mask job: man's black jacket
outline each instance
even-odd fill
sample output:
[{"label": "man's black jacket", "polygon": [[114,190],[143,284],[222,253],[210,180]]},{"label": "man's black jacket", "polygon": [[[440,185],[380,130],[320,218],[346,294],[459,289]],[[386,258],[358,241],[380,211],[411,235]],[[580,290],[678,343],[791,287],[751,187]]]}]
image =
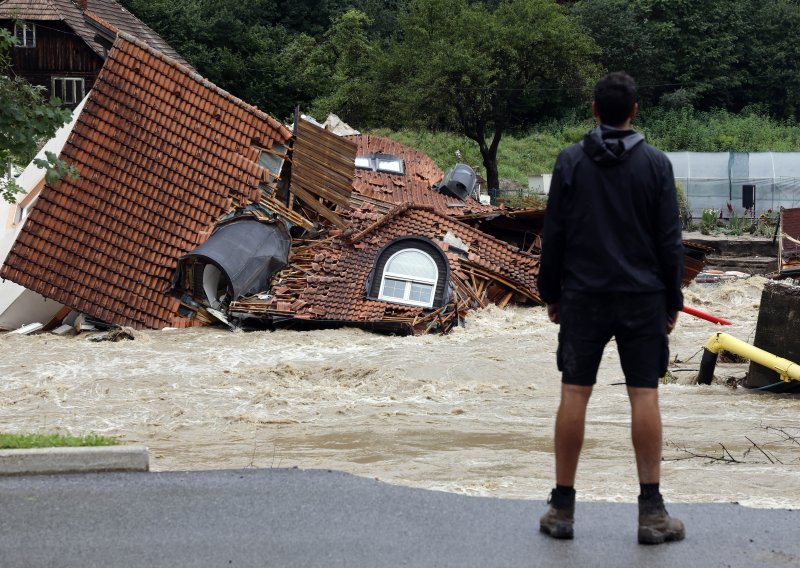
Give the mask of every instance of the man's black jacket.
[{"label": "man's black jacket", "polygon": [[553,174],[548,200],[538,283],[541,299],[547,303],[559,302],[562,289],[591,293],[641,293],[665,291],[668,311],[678,311],[684,306],[681,285],[683,270],[683,251],[678,207],[672,166],[665,154],[646,143],[641,135],[633,131],[601,126],[588,132],[583,141],[564,149],[558,157]]}]

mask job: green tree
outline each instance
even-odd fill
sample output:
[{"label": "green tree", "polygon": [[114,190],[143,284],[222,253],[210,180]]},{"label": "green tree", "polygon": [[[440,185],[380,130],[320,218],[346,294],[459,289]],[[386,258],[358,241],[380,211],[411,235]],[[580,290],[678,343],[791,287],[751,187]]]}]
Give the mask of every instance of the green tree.
[{"label": "green tree", "polygon": [[596,44],[567,15],[566,9],[549,0],[501,0],[492,12],[485,5],[464,0],[412,0],[408,12],[400,18],[400,38],[390,46],[386,61],[379,61],[383,72],[379,87],[385,94],[384,106],[388,120],[394,121],[393,126],[424,121],[428,126],[456,128],[478,145],[486,172],[489,188],[493,190],[499,187],[497,153],[502,137],[510,128],[518,128],[554,114],[553,110],[585,97],[587,86],[600,71],[592,59],[597,53]]},{"label": "green tree", "polygon": [[747,73],[743,88],[738,94],[737,107],[741,108],[758,103],[775,117],[795,120],[800,119],[800,44],[797,40],[797,31],[800,27],[800,4],[795,0],[752,0],[748,3],[750,16],[747,20],[747,27],[743,29],[740,40],[744,54],[742,61]]},{"label": "green tree", "polygon": [[[15,45],[15,40],[8,31],[0,29],[0,110],[0,164],[6,165],[10,163],[23,164],[31,160],[42,142],[53,136],[58,128],[70,119],[71,112],[61,107],[61,102],[56,98],[45,101],[41,89],[33,86],[23,79],[9,76],[9,50]],[[76,175],[74,170],[49,153],[46,160],[38,160],[36,164],[47,169],[47,181],[52,184],[63,175]],[[0,193],[3,199],[10,203],[14,202],[17,194],[23,190],[13,179],[0,178]]]},{"label": "green tree", "polygon": [[366,14],[357,10],[349,10],[335,19],[310,61],[325,82],[322,95],[315,100],[311,111],[322,118],[332,111],[339,114],[344,120],[354,124],[365,124],[373,117],[376,106],[375,80],[374,75],[377,69],[379,53],[378,47],[368,38],[368,29],[373,22]]},{"label": "green tree", "polygon": [[673,108],[709,109],[719,107],[730,108],[736,104],[737,94],[748,78],[745,63],[746,25],[753,25],[746,16],[748,0],[710,0],[704,3],[693,0],[579,0],[572,5],[571,12],[576,19],[591,35],[602,51],[600,62],[610,71],[625,70],[635,77],[640,86],[640,97],[651,106],[657,104]]},{"label": "green tree", "polygon": [[151,26],[202,75],[223,89],[281,119],[290,117],[296,104],[307,108],[325,85],[322,79],[330,70],[313,69],[309,62],[316,47],[316,41],[305,32],[309,30],[321,34],[330,22],[328,1],[321,3],[320,10],[314,11],[311,2],[290,2],[274,0],[242,0],[234,3],[205,0],[186,0],[180,3],[169,0],[124,0],[124,4],[135,14]]},{"label": "green tree", "polygon": [[645,85],[653,83],[656,76],[655,72],[658,68],[651,30],[640,4],[626,0],[580,0],[571,7],[571,14],[589,33],[601,50],[599,61],[607,71],[624,71],[630,74],[641,84]]},{"label": "green tree", "polygon": [[693,0],[635,0],[650,29],[649,34],[653,41],[658,68],[657,85],[652,88],[653,98],[658,97],[663,105],[677,107],[690,105],[698,109],[729,108],[733,101],[734,92],[743,84],[745,73],[742,68],[743,48],[741,34],[745,21],[745,3],[741,1],[711,0],[700,2]]}]

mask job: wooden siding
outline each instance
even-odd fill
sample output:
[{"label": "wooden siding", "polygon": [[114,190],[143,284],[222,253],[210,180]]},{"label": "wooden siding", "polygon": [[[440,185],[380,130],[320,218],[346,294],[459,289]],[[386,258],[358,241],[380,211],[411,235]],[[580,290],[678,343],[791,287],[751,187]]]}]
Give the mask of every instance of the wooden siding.
[{"label": "wooden siding", "polygon": [[[14,47],[12,57],[12,67],[15,73],[33,84],[44,86],[47,90],[49,97],[52,77],[81,77],[85,79],[85,92],[90,91],[104,61],[78,36],[63,22],[47,21],[45,22],[33,22],[36,27],[36,46],[32,48]],[[10,20],[0,21],[0,26],[13,32],[14,24]]]}]

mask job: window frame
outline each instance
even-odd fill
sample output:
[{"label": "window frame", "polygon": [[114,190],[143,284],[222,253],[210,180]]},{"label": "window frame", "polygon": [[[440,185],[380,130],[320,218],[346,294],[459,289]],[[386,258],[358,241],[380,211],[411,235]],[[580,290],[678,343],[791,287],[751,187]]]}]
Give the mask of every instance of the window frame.
[{"label": "window frame", "polygon": [[[65,95],[66,91],[67,85],[71,85],[72,94],[75,100],[68,100],[62,97],[58,97],[64,105],[76,105],[80,103],[86,95],[85,88],[85,78],[81,77],[59,76],[51,76],[51,96],[56,96],[56,83],[61,81],[61,93]],[[78,95],[77,85],[80,85],[80,95]]]},{"label": "window frame", "polygon": [[[389,154],[377,153],[363,155],[357,155],[354,161],[355,168],[364,170],[393,175],[405,175],[406,170],[405,165],[405,160],[401,157]],[[381,167],[381,163],[392,163],[394,162],[398,163],[398,169],[389,168],[385,167]]]},{"label": "window frame", "polygon": [[[24,20],[14,23],[14,36],[18,41],[15,47],[28,49],[36,47],[36,27],[35,23]],[[20,40],[20,34],[17,32],[21,25],[21,42]],[[29,34],[30,36],[30,43],[29,40]]]},{"label": "window frame", "polygon": [[[436,300],[436,291],[440,275],[439,267],[436,262],[430,254],[423,250],[412,246],[410,246],[399,250],[392,254],[387,260],[380,276],[381,280],[378,292],[378,299],[384,301],[426,308],[432,308]],[[434,269],[436,275],[433,279],[412,275],[394,272],[387,269],[395,258],[403,254],[407,254],[411,252],[418,253],[424,256]],[[404,295],[402,299],[395,296],[387,296],[384,292],[387,279],[405,282]],[[425,302],[411,299],[410,296],[413,284],[419,284],[430,286],[430,290],[429,301]]]}]

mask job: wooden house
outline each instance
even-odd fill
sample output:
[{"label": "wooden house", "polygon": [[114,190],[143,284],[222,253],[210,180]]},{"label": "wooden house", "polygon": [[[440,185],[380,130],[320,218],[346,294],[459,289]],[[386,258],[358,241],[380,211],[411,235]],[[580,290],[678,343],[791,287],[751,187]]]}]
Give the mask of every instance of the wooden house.
[{"label": "wooden house", "polygon": [[46,89],[47,94],[60,98],[64,105],[73,108],[81,101],[92,87],[118,31],[137,37],[154,49],[188,66],[172,48],[150,28],[113,0],[0,0],[0,26],[13,34],[18,41],[11,55],[11,69],[14,74]]}]

